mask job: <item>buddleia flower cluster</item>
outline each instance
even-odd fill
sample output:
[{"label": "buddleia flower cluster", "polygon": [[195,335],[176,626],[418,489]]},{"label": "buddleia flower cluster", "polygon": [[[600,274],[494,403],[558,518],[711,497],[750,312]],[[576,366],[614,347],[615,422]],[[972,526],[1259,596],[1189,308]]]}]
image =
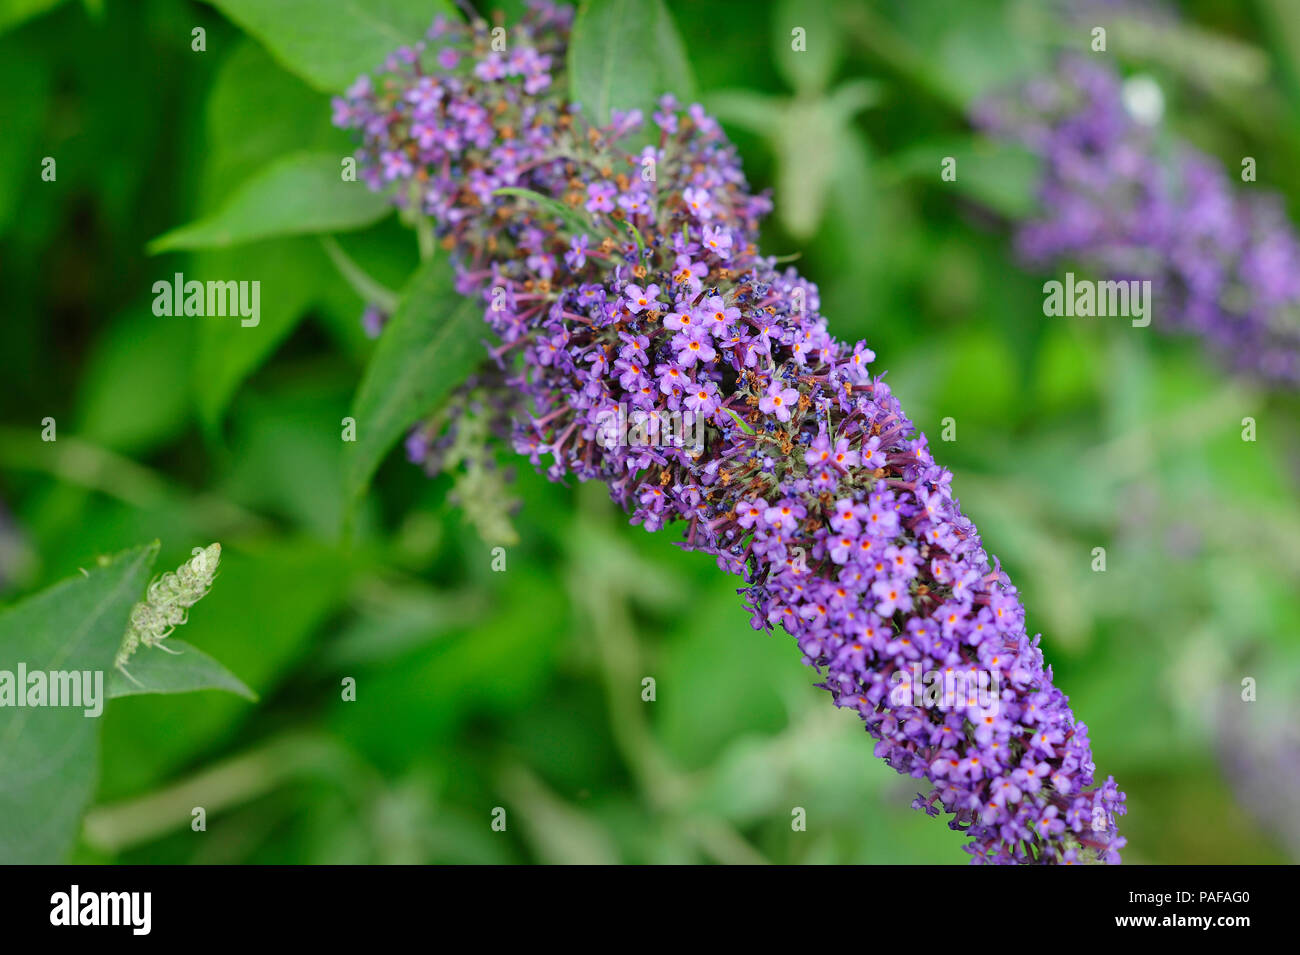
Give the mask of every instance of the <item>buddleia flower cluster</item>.
[{"label": "buddleia flower cluster", "polygon": [[154,579],[148,587],[146,599],[135,604],[130,614],[128,627],[115,659],[115,666],[122,670],[139,646],[164,648],[161,642],[169,636],[175,628],[186,623],[189,609],[207,594],[215,578],[220,561],[221,544],[215,542],[206,548],[195,548],[193,557],[179,566],[175,572],[167,572]]},{"label": "buddleia flower cluster", "polygon": [[1179,142],[1167,142],[1149,116],[1126,108],[1123,80],[1113,68],[1075,56],[1065,56],[1053,74],[1037,77],[1020,89],[981,101],[974,110],[974,123],[995,136],[1023,144],[1043,159],[1037,214],[1019,224],[1015,243],[1027,264],[1043,266],[1077,262],[1110,278],[1152,281],[1153,324],[1164,331],[1198,336],[1234,371],[1276,386],[1300,386],[1300,243],[1278,196],[1234,186],[1220,161]]},{"label": "buddleia flower cluster", "polygon": [[[820,313],[817,286],[757,251],[758,223],[771,201],[749,189],[733,146],[705,110],[664,95],[651,117],[615,111],[605,125],[594,125],[565,97],[563,67],[571,10],[539,2],[510,32],[503,50],[487,24],[435,20],[424,41],[393,53],[374,76],[363,76],[334,104],[335,122],[356,132],[366,180],[401,206],[433,217],[439,242],[456,264],[459,291],[483,299],[485,320],[501,342],[489,354],[528,409],[515,418],[514,446],[554,479],[601,480],[633,522],[653,531],[675,523],[687,549],[713,555],[721,569],[737,576],[755,629],[784,628],[839,707],[856,710],[877,742],[875,754],[924,788],[914,804],[966,834],[974,861],[998,863],[1117,862],[1124,840],[1115,830],[1125,802],[1112,778],[1097,786],[1086,726],[1075,719],[1026,623],[1017,591],[958,508],[949,471],[938,465],[882,375],[872,372],[873,351],[834,339]],[[929,673],[964,677],[964,691],[922,695],[912,678]],[[675,425],[689,416],[703,422],[703,442],[681,441]]]}]

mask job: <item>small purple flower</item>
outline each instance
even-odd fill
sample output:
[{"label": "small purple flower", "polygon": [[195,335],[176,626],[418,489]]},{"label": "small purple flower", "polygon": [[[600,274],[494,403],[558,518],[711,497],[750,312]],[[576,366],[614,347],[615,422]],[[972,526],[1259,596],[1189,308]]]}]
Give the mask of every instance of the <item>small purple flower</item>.
[{"label": "small purple flower", "polygon": [[793,388],[783,387],[781,381],[774,381],[768,388],[759,403],[759,409],[766,414],[774,414],[781,422],[788,422],[791,418],[792,410],[797,404],[799,397],[799,392]]},{"label": "small purple flower", "polygon": [[590,212],[605,213],[612,212],[615,207],[614,203],[617,190],[614,184],[607,181],[601,181],[587,185],[588,198],[584,207]]},{"label": "small purple flower", "polygon": [[712,217],[709,194],[706,190],[688,187],[683,193],[683,201],[694,217],[700,220],[706,220]]},{"label": "small purple flower", "polygon": [[581,271],[586,264],[589,241],[588,237],[585,233],[572,238],[569,249],[565,253],[564,259],[567,267],[572,271]]},{"label": "small purple flower", "polygon": [[700,416],[704,417],[711,416],[716,411],[720,404],[717,386],[712,380],[696,384],[687,390],[684,403],[686,407]]},{"label": "small purple flower", "polygon": [[716,337],[723,337],[727,332],[728,326],[739,319],[741,313],[739,308],[727,305],[721,296],[711,296],[704,299],[694,311],[695,318]]},{"label": "small purple flower", "polygon": [[362,313],[361,322],[364,331],[368,338],[378,338],[388,320],[388,315],[376,305],[368,302]]},{"label": "small purple flower", "polygon": [[705,226],[703,234],[703,244],[706,249],[724,261],[728,261],[731,256],[731,250],[733,243],[732,237],[726,229],[721,227]]},{"label": "small purple flower", "polygon": [[769,526],[782,529],[789,533],[795,531],[799,520],[806,515],[806,509],[803,504],[796,500],[786,499],[764,510],[764,519]]},{"label": "small purple flower", "polygon": [[670,345],[676,352],[676,359],[678,364],[684,367],[691,367],[697,362],[712,362],[716,357],[716,351],[707,336],[682,332],[672,338]]},{"label": "small purple flower", "polygon": [[383,168],[383,177],[389,181],[407,177],[413,174],[414,168],[408,156],[403,152],[390,150],[382,153],[380,157]]},{"label": "small purple flower", "polygon": [[736,508],[738,525],[745,529],[752,529],[761,518],[768,508],[767,503],[761,499],[740,501]]},{"label": "small purple flower", "polygon": [[810,468],[830,464],[832,456],[832,450],[829,438],[825,431],[821,431],[811,443],[809,449],[804,456],[805,462]]},{"label": "small purple flower", "polygon": [[635,315],[646,309],[654,309],[659,304],[656,300],[660,292],[659,285],[651,284],[643,288],[637,285],[629,283],[624,290],[624,295],[626,299],[628,309]]}]

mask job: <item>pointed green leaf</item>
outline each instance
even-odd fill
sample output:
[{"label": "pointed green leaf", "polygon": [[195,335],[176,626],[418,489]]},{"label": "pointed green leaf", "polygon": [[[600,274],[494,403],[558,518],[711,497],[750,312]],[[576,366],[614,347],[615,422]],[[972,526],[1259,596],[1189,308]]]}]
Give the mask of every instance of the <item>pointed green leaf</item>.
[{"label": "pointed green leaf", "polygon": [[407,428],[432,409],[468,376],[484,357],[482,342],[486,333],[481,302],[457,294],[450,264],[441,258],[423,264],[402,294],[401,304],[384,330],[354,400],[353,411],[357,430],[356,441],[349,444],[349,459],[345,481],[349,501],[363,492],[381,461]]},{"label": "pointed green leaf", "polygon": [[386,57],[399,47],[413,45],[423,38],[437,13],[460,18],[453,4],[445,0],[207,0],[241,28],[262,42],[286,68],[302,77],[318,89],[335,93],[347,87],[357,76],[378,68]]},{"label": "pointed green leaf", "polygon": [[241,317],[174,317],[165,321],[193,322],[198,324],[198,352],[194,365],[196,403],[204,425],[214,431],[241,384],[267,360],[305,317],[325,283],[339,281],[318,242],[311,239],[293,237],[226,249],[207,250],[195,255],[184,269],[184,276],[260,282],[260,314],[257,325],[244,325]]},{"label": "pointed green leaf", "polygon": [[[93,794],[97,773],[99,722],[84,707],[54,706],[11,708],[12,702],[0,709],[0,863],[46,864],[61,861],[75,840],[81,814]],[[93,671],[104,675],[97,704],[102,714],[109,670],[124,633],[131,608],[144,592],[158,549],[157,543],[121,554],[107,564],[61,582],[0,613],[0,680],[14,680],[20,663],[28,673],[58,671]]]},{"label": "pointed green leaf", "polygon": [[[1041,159],[1017,144],[999,142],[974,136],[929,142],[900,152],[891,158],[890,174],[896,178],[931,182],[938,188],[950,190],[1011,219],[1024,219],[1035,211],[1037,204],[1035,190],[1041,178]],[[942,163],[950,157],[956,161],[956,179],[952,181],[941,180]]]},{"label": "pointed green leaf", "polygon": [[775,139],[784,121],[785,115],[791,104],[791,99],[742,89],[727,89],[711,92],[707,95],[706,103],[710,111],[725,124],[737,126],[757,135]]},{"label": "pointed green leaf", "polygon": [[223,248],[275,237],[351,230],[369,225],[389,214],[389,201],[360,181],[344,181],[341,177],[341,156],[330,153],[299,153],[278,159],[243,184],[218,211],[208,217],[173,230],[153,240],[147,250],[152,254],[181,249]]},{"label": "pointed green leaf", "polygon": [[65,0],[8,0],[0,5],[0,33],[13,29],[29,19],[43,14],[62,4]]},{"label": "pointed green leaf", "polygon": [[723,408],[741,429],[747,434],[751,435],[755,434],[754,429],[744,421],[744,420],[737,412],[730,408]]},{"label": "pointed green leaf", "polygon": [[586,115],[599,126],[609,123],[611,109],[623,110],[640,109],[648,126],[658,97],[670,91],[688,103],[694,98],[694,82],[685,51],[671,16],[660,0],[587,0],[581,7],[573,29],[567,60],[571,98],[581,104]]},{"label": "pointed green leaf", "polygon": [[774,51],[773,62],[787,84],[798,93],[814,95],[826,89],[843,59],[844,47],[844,31],[835,19],[835,3],[830,0],[780,0],[772,14]]},{"label": "pointed green leaf", "polygon": [[107,679],[108,697],[113,698],[145,694],[168,694],[207,690],[222,690],[256,701],[256,694],[219,662],[197,648],[177,639],[167,639],[165,646],[171,653],[161,649],[141,648],[127,663],[127,675],[116,669],[111,670]]},{"label": "pointed green leaf", "polygon": [[584,234],[591,235],[596,231],[589,219],[583,211],[569,206],[560,201],[532,190],[516,187],[502,187],[493,192],[493,196],[512,196],[524,199],[563,221],[568,229],[575,235]]}]

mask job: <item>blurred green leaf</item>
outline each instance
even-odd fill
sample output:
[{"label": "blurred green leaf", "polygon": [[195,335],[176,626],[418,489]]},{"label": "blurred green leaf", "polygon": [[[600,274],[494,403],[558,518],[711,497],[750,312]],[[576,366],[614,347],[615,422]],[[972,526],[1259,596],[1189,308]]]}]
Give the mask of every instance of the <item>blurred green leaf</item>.
[{"label": "blurred green leaf", "polygon": [[[834,4],[825,0],[779,0],[773,15],[773,28],[774,63],[788,85],[799,94],[816,94],[824,90],[831,81],[844,54],[844,32],[833,16]],[[794,48],[797,40],[801,45],[801,49]],[[803,32],[796,38],[795,29]]]},{"label": "blurred green leaf", "polygon": [[489,608],[485,595],[467,588],[453,594],[445,594],[426,587],[384,588],[370,594],[370,599],[317,661],[319,666],[334,669],[383,664],[424,646],[451,630],[463,629],[481,618]]},{"label": "blurred green leaf", "polygon": [[501,771],[499,785],[523,821],[525,834],[534,847],[540,862],[545,864],[612,865],[618,862],[617,851],[610,836],[596,820],[564,802],[535,775],[522,765],[510,763]]},{"label": "blurred green leaf", "polygon": [[536,206],[560,220],[575,234],[590,234],[596,231],[587,215],[582,211],[569,206],[553,198],[541,194],[533,190],[514,187],[503,187],[494,191],[493,195],[520,198]]},{"label": "blurred green leaf", "polygon": [[259,513],[281,520],[322,540],[334,540],[343,517],[342,481],[345,443],[341,440],[342,426],[355,380],[349,369],[340,369],[338,375],[270,381],[266,388],[246,396],[231,416],[228,438],[231,447],[239,449],[220,485],[223,493]]},{"label": "blurred green leaf", "polygon": [[351,414],[356,420],[356,441],[350,443],[345,492],[349,501],[363,492],[381,461],[407,428],[465,380],[483,357],[482,340],[486,333],[480,301],[458,295],[449,263],[436,259],[423,265],[404,290],[399,308],[385,328],[357,392]]},{"label": "blurred green leaf", "polygon": [[177,433],[186,421],[191,407],[188,391],[193,355],[194,327],[184,318],[158,318],[143,304],[122,314],[110,325],[96,345],[82,379],[79,401],[79,434],[90,441],[123,453],[146,450]]},{"label": "blurred green leaf", "polygon": [[776,159],[776,209],[786,230],[796,239],[809,239],[819,228],[832,190],[841,185],[847,164],[862,158],[851,123],[858,112],[876,103],[880,94],[879,85],[866,80],[852,80],[826,94],[802,94],[796,99],[778,98],[743,90],[723,90],[708,97],[709,106],[724,123],[739,125],[763,137]]},{"label": "blurred green leaf", "polygon": [[329,92],[342,91],[360,75],[379,68],[386,57],[400,46],[412,46],[423,38],[436,13],[459,18],[454,5],[444,0],[208,0],[241,28],[261,41],[287,69],[301,76],[318,89]]},{"label": "blurred green leaf", "polygon": [[707,96],[706,104],[712,113],[725,123],[739,126],[761,136],[775,138],[789,106],[789,99],[744,89],[728,89],[710,92]]},{"label": "blurred green leaf", "polygon": [[834,101],[828,98],[806,103],[797,102],[787,109],[772,146],[777,159],[777,208],[783,224],[795,239],[803,240],[812,236],[819,226],[830,197],[838,160],[846,151],[843,141],[851,135],[847,124],[852,114],[847,112],[857,104],[859,109],[868,102],[866,88],[859,88],[856,95],[849,95]]},{"label": "blurred green leaf", "polygon": [[[1159,64],[1197,84],[1217,87],[1230,86],[1257,87],[1269,78],[1269,57],[1257,45],[1169,17],[1158,23],[1124,11],[1117,11],[1119,16],[1109,23],[1116,51],[1123,56]],[[1287,3],[1291,10],[1280,15],[1289,21],[1289,27],[1283,29],[1289,40],[1294,33],[1295,6]],[[1274,19],[1273,13],[1281,4],[1275,0],[1262,4],[1269,19]]]},{"label": "blurred green leaf", "polygon": [[[890,171],[895,175],[930,182],[939,188],[949,188],[1013,220],[1024,219],[1038,207],[1034,189],[1040,179],[1040,158],[1018,145],[972,137],[962,137],[922,144],[897,153],[890,160]],[[949,158],[956,160],[956,179],[949,182],[940,178],[944,162]]]},{"label": "blurred green leaf", "polygon": [[[41,179],[41,156],[38,147],[42,130],[49,117],[51,74],[49,64],[23,47],[16,38],[0,43],[0,89],[22,90],[22,95],[6,97],[2,115],[4,134],[0,139],[0,235],[6,231],[17,209],[21,196],[27,190],[53,187]],[[0,24],[5,18],[0,13]]]},{"label": "blurred green leaf", "polygon": [[128,677],[115,667],[108,672],[107,689],[110,698],[147,694],[168,694],[207,690],[222,690],[256,701],[257,695],[217,660],[181,640],[169,639],[164,645],[171,653],[161,649],[141,649],[127,663]]},{"label": "blurred green leaf", "polygon": [[10,30],[31,18],[38,16],[51,10],[61,4],[65,0],[4,0],[0,5],[0,33]]},{"label": "blurred green leaf", "polygon": [[497,576],[497,588],[489,607],[467,629],[446,635],[410,653],[358,675],[357,701],[343,702],[335,695],[332,723],[341,734],[384,766],[403,765],[435,740],[449,740],[468,717],[489,720],[528,705],[543,694],[553,680],[556,661],[569,634],[571,616],[562,591],[551,576],[533,568],[522,567]]},{"label": "blurred green leaf", "polygon": [[353,151],[349,134],[330,125],[330,99],[278,65],[262,46],[251,39],[241,38],[221,63],[212,81],[204,109],[206,140],[203,159],[200,213],[214,213],[239,186],[259,173],[275,159],[302,151],[336,154],[340,159]]},{"label": "blurred green leaf", "polygon": [[389,214],[389,201],[360,181],[346,182],[341,179],[341,157],[331,153],[301,153],[280,158],[244,183],[216,214],[173,230],[149,242],[148,251],[152,254],[182,249],[222,248],[276,237],[351,230],[369,225]]},{"label": "blurred green leaf", "polygon": [[694,84],[691,69],[671,16],[660,0],[587,0],[581,6],[572,32],[567,61],[571,98],[582,105],[584,113],[598,126],[609,124],[611,110],[641,110],[647,127],[660,95],[671,92],[687,103],[694,99]]},{"label": "blurred green leaf", "polygon": [[[99,724],[80,707],[48,706],[18,709],[6,714],[0,736],[0,862],[48,864],[60,861],[74,841],[82,812],[95,786]],[[159,548],[157,543],[120,554],[111,563],[60,583],[0,613],[0,670],[15,674],[20,663],[31,673],[42,671],[108,671],[120,645],[131,608],[142,595]],[[26,686],[15,688],[25,695]]]},{"label": "blurred green leaf", "polygon": [[[802,667],[792,638],[783,631],[753,631],[729,581],[718,576],[692,602],[692,612],[672,627],[672,637],[661,646],[656,667],[648,673],[658,680],[657,700],[652,712],[660,739],[686,769],[700,769],[711,765],[736,739],[749,734],[777,733],[787,725],[791,703],[816,696],[814,672]],[[717,674],[742,672],[733,668],[743,659],[744,680],[718,680]]]},{"label": "blurred green leaf", "polygon": [[320,240],[323,248],[341,276],[364,302],[372,303],[386,313],[391,314],[398,305],[398,296],[386,287],[379,284],[344,251],[333,236],[323,236]]},{"label": "blurred green leaf", "polygon": [[[200,212],[205,218],[217,212],[239,186],[280,159],[304,148],[319,154],[347,155],[351,148],[345,135],[328,124],[329,99],[279,67],[257,43],[245,39],[231,51],[219,68],[206,102],[207,147],[203,167]],[[351,293],[338,277],[316,242],[300,238],[287,238],[224,249],[205,250],[190,260],[189,271],[200,276],[261,281],[266,294],[261,298],[261,323],[255,327],[243,327],[237,322],[199,320],[198,355],[193,363],[194,397],[204,425],[214,431],[239,384],[268,358],[312,306],[322,300],[350,299]]]},{"label": "blurred green leaf", "polygon": [[239,385],[272,354],[285,338],[289,336],[328,283],[341,283],[317,241],[304,238],[292,238],[204,251],[194,257],[188,270],[190,274],[261,282],[260,319],[256,326],[243,326],[239,318],[209,316],[184,320],[199,323],[199,346],[194,365],[194,393],[202,422],[214,431]]}]

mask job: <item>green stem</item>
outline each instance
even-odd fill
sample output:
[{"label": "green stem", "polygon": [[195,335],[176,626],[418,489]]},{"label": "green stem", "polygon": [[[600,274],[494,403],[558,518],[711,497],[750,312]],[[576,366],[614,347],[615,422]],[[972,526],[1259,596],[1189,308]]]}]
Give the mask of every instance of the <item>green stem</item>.
[{"label": "green stem", "polygon": [[135,799],[93,809],[85,816],[84,827],[87,843],[99,849],[115,853],[157,839],[191,824],[193,809],[201,806],[208,815],[243,805],[274,790],[293,779],[308,776],[325,776],[359,788],[372,784],[355,758],[329,738],[291,732],[200,772],[183,781]]},{"label": "green stem", "polygon": [[399,300],[398,294],[375,280],[347,255],[332,235],[320,236],[321,245],[342,276],[364,301],[372,303],[389,315],[396,311]]},{"label": "green stem", "polygon": [[[673,764],[652,733],[636,689],[642,676],[635,628],[620,581],[607,577],[597,586],[586,572],[570,581],[572,593],[591,621],[590,632],[596,641],[615,742],[641,788],[649,795],[651,803],[661,810],[675,814],[683,812],[695,788],[691,780]],[[767,860],[725,821],[709,818],[687,817],[679,819],[683,828],[709,856],[724,864],[767,864]],[[578,506],[584,522],[590,525],[605,520],[610,506],[594,485],[583,485]]]},{"label": "green stem", "polygon": [[218,538],[231,531],[265,531],[269,526],[262,518],[217,495],[202,493],[189,497],[158,475],[128,458],[79,438],[64,435],[51,442],[42,441],[33,433],[34,429],[0,428],[0,467],[46,474],[62,482],[107,495],[141,510],[156,511],[168,508],[187,508],[199,518],[203,530]]}]

